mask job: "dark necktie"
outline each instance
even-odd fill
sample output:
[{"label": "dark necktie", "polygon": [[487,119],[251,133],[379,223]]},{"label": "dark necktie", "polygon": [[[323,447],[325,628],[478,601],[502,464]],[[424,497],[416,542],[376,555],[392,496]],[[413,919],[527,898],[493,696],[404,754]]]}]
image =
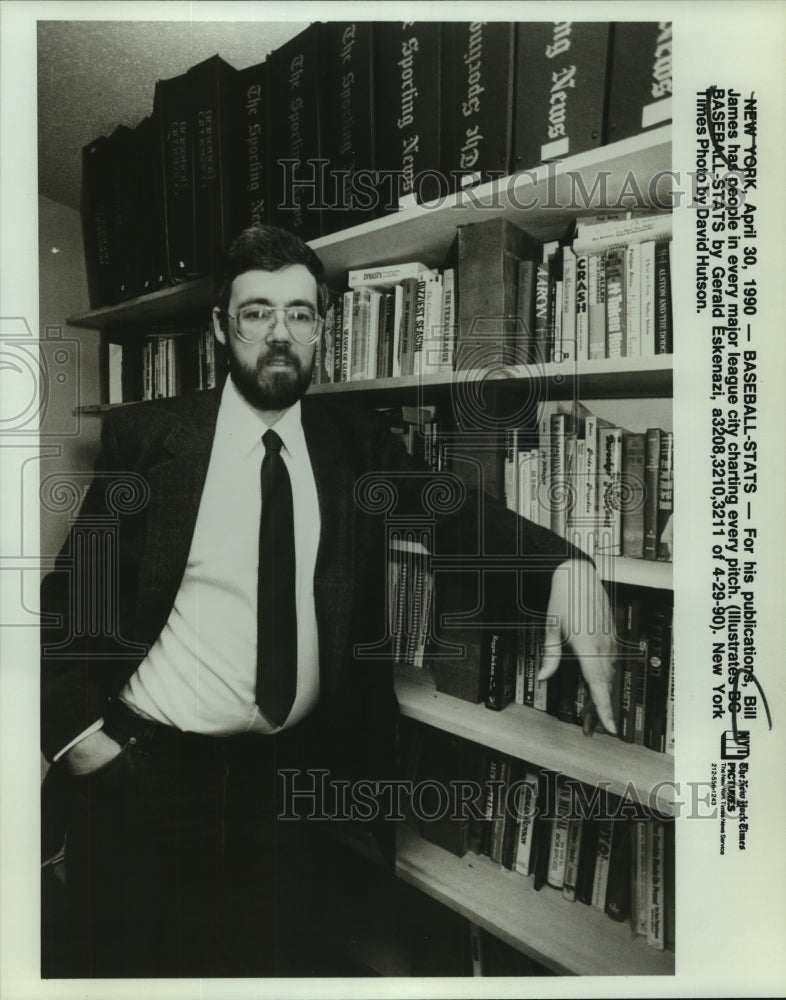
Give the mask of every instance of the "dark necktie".
[{"label": "dark necktie", "polygon": [[257,678],[256,701],[263,714],[276,725],[283,724],[290,712],[295,696],[297,672],[297,625],[295,595],[295,552],[292,490],[289,475],[281,453],[282,442],[276,431],[268,430],[262,438],[266,451],[261,467],[261,514],[259,544]]}]

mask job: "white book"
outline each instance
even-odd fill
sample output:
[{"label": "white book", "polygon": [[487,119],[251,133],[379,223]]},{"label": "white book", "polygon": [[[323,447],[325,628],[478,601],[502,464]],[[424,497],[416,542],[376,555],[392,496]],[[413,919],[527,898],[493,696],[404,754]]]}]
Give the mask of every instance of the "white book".
[{"label": "white book", "polygon": [[581,361],[589,359],[589,256],[584,254],[576,258],[575,322],[576,359]]},{"label": "white book", "polygon": [[641,299],[641,356],[646,357],[654,356],[655,350],[656,304],[655,279],[655,242],[651,240],[645,240],[640,245],[641,287],[640,291]]},{"label": "white book", "polygon": [[526,876],[530,874],[532,847],[534,836],[535,817],[539,778],[538,772],[528,767],[520,798],[517,803],[518,814],[518,834],[515,870],[519,873]]},{"label": "white book", "polygon": [[382,293],[374,289],[369,292],[369,314],[367,354],[365,370],[365,379],[376,379],[378,358],[379,340],[380,309],[382,298]]},{"label": "white book", "polygon": [[572,902],[576,899],[581,844],[583,831],[583,821],[581,817],[569,819],[564,881],[563,886],[563,896]]},{"label": "white book", "polygon": [[432,374],[440,371],[440,360],[443,347],[442,342],[443,285],[442,276],[436,275],[432,281],[425,282],[424,332],[423,347],[421,361],[423,374]]},{"label": "white book", "polygon": [[578,225],[577,234],[573,242],[573,249],[577,254],[604,251],[613,247],[649,239],[656,240],[670,239],[672,232],[672,218],[670,213],[662,213],[635,217],[631,219],[615,219],[589,226]]},{"label": "white book", "polygon": [[577,261],[576,256],[571,248],[566,246],[563,251],[562,292],[561,306],[560,355],[555,360],[571,360],[576,358],[576,283]]},{"label": "white book", "polygon": [[665,907],[664,902],[665,878],[665,833],[662,821],[652,820],[646,824],[647,856],[647,907],[646,940],[649,945],[659,950],[663,950],[665,945],[664,924]]},{"label": "white book", "polygon": [[348,274],[347,282],[350,289],[362,286],[381,288],[390,288],[406,278],[417,277],[432,270],[420,262],[404,262],[397,264],[390,264],[350,270]]},{"label": "white book", "polygon": [[442,323],[441,349],[439,359],[438,372],[451,372],[453,368],[456,339],[456,299],[455,272],[454,268],[447,268],[443,274]]},{"label": "white book", "polygon": [[597,488],[598,526],[597,552],[608,555],[619,555],[621,550],[621,504],[620,499],[622,464],[622,429],[618,427],[598,429],[598,475]]},{"label": "white book", "polygon": [[612,821],[601,821],[599,825],[592,896],[592,907],[605,913],[605,907],[611,859],[612,829]]},{"label": "white book", "polygon": [[341,358],[341,382],[348,382],[350,378],[353,348],[352,340],[353,336],[353,293],[351,290],[344,293],[343,300]]},{"label": "white book", "polygon": [[641,261],[640,244],[635,243],[628,246],[626,250],[626,265],[625,269],[626,291],[626,333],[624,353],[626,357],[639,357],[641,353]]},{"label": "white book", "polygon": [[401,330],[403,311],[403,287],[399,284],[394,287],[394,309],[393,332],[392,361],[392,370],[391,374],[393,378],[401,376],[401,363],[400,354]]}]

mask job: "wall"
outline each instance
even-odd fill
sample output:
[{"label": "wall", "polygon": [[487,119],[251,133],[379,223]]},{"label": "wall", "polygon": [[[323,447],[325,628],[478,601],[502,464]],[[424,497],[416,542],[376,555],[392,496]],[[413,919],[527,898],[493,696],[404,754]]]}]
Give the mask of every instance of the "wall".
[{"label": "wall", "polygon": [[42,485],[40,552],[44,560],[59,551],[68,531],[71,511],[51,509],[57,504],[48,503],[46,498],[54,481],[47,477],[61,474],[76,484],[82,494],[92,471],[100,434],[100,417],[75,413],[76,406],[100,403],[99,332],[66,326],[67,317],[87,310],[89,306],[83,254],[80,216],[78,212],[45,197],[39,197],[39,327],[43,373],[41,397],[41,449],[40,472]]}]

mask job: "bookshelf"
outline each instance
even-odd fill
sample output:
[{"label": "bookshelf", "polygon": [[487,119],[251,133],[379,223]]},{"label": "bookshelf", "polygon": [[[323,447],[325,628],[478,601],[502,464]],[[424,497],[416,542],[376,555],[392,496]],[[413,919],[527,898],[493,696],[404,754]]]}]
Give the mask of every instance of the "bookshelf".
[{"label": "bookshelf", "polygon": [[[539,240],[560,236],[572,218],[593,211],[593,204],[575,207],[577,191],[591,191],[598,172],[604,172],[607,198],[613,203],[623,192],[627,177],[636,176],[656,209],[668,195],[666,173],[671,166],[671,129],[665,127],[451,197],[440,204],[417,206],[311,242],[322,259],[332,288],[342,288],[349,268],[417,259],[432,267],[442,264],[460,224],[501,215],[518,223]],[[568,902],[548,887],[536,893],[528,880],[471,853],[460,859],[402,829],[397,844],[397,875],[559,973],[582,974],[668,974],[674,971],[674,952],[659,951],[632,937],[628,924],[618,924],[590,907]],[[612,793],[623,794],[631,781],[646,802],[650,789],[673,778],[673,758],[604,736],[584,737],[579,728],[527,707],[512,705],[499,714],[437,692],[427,673],[399,670],[395,684],[402,713],[412,719],[594,785],[609,780]],[[438,400],[458,381],[487,381],[495,390],[508,391],[538,379],[550,399],[615,400],[655,400],[664,408],[672,394],[672,355],[636,359],[623,358],[432,375],[314,386],[310,393],[348,397],[376,406]],[[186,314],[209,313],[212,285],[206,277],[121,303],[70,317],[69,324],[103,333]],[[672,589],[672,564],[616,557],[599,567],[607,579],[661,591]],[[656,806],[667,815],[674,810],[667,785],[658,792]],[[81,411],[100,414],[111,407],[104,403]],[[554,202],[574,207],[555,210]],[[522,212],[522,203],[536,206]]]}]

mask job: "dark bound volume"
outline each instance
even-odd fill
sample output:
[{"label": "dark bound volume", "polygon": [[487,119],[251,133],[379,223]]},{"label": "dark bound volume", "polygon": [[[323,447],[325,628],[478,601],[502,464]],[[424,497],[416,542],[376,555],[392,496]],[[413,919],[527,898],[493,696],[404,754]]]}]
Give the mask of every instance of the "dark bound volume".
[{"label": "dark bound volume", "polygon": [[607,142],[617,141],[669,122],[672,117],[672,62],[673,56],[672,27],[670,22],[628,22],[614,24],[612,30],[612,54],[610,69]]},{"label": "dark bound volume", "polygon": [[517,25],[516,90],[514,126],[514,170],[533,168],[543,162],[562,159],[599,146],[602,140],[610,28],[607,23],[547,22],[526,22]]},{"label": "dark bound volume", "polygon": [[199,273],[212,273],[217,266],[222,249],[232,236],[230,152],[231,148],[231,112],[236,70],[216,55],[191,68],[187,73],[188,83],[192,98],[192,132],[194,148],[196,266]]},{"label": "dark bound volume", "polygon": [[135,276],[136,294],[146,294],[164,286],[167,274],[165,205],[163,182],[162,149],[159,138],[158,124],[154,116],[149,116],[141,121],[134,131],[134,163],[136,178],[136,218],[137,248],[134,268]]},{"label": "dark bound volume", "polygon": [[519,264],[521,260],[537,261],[542,252],[540,243],[523,230],[503,217],[464,225],[458,231],[458,306],[459,324],[456,370],[483,368],[499,364],[527,363],[517,357],[516,346],[521,337],[520,324],[517,316]]},{"label": "dark bound volume", "polygon": [[441,41],[442,25],[438,22],[378,22],[374,24],[375,164],[380,175],[379,192],[379,214],[398,210],[400,198],[409,203],[426,201],[444,192],[438,177],[441,144],[440,127]]},{"label": "dark bound volume", "polygon": [[196,274],[195,196],[190,83],[187,73],[173,78],[157,82],[154,99],[154,114],[159,127],[159,140],[161,144],[161,163],[165,200],[167,278],[175,281]]},{"label": "dark bound volume", "polygon": [[442,71],[442,170],[452,191],[497,177],[506,176],[510,171],[512,136],[514,59],[514,25],[506,22],[447,22],[444,26]]},{"label": "dark bound volume", "polygon": [[627,820],[617,820],[611,824],[612,834],[609,872],[605,902],[605,913],[615,921],[622,922],[629,916],[631,888],[631,823]]},{"label": "dark bound volume", "polygon": [[329,162],[325,201],[330,206],[323,219],[324,235],[374,219],[376,198],[373,182],[374,154],[373,67],[372,23],[368,22],[329,22],[324,26],[323,43],[325,71],[324,109],[325,117],[323,153]]},{"label": "dark bound volume", "polygon": [[134,154],[135,138],[133,130],[123,125],[118,125],[110,136],[110,178],[111,192],[110,199],[112,218],[111,228],[116,265],[113,269],[111,302],[120,302],[142,292],[137,286],[136,261],[139,245],[139,234],[137,220],[136,162]]},{"label": "dark bound volume", "polygon": [[108,137],[99,137],[82,149],[82,194],[81,213],[89,298],[91,309],[99,308],[113,303],[116,266],[113,226],[112,191],[112,166],[111,143]]},{"label": "dark bound volume", "polygon": [[[474,780],[478,749],[477,745],[452,734],[429,728],[426,735],[423,764],[420,777],[424,789],[436,783],[445,789],[450,789],[452,783],[457,781],[466,782]],[[444,811],[444,805],[436,791],[430,795],[425,790],[418,801],[421,818],[420,829],[424,838],[461,858],[469,848],[470,815],[468,810],[461,815],[453,815],[450,810]]]},{"label": "dark bound volume", "polygon": [[445,572],[435,571],[433,599],[434,607],[433,630],[429,637],[424,660],[435,678],[437,690],[469,702],[478,703],[485,699],[481,666],[482,648],[482,619],[478,613],[481,601],[477,574],[473,571],[462,572],[452,570]]},{"label": "dark bound volume", "polygon": [[324,119],[322,110],[325,87],[321,48],[323,25],[315,23],[270,54],[268,58],[272,202],[271,207],[271,221],[290,230],[306,241],[319,237],[322,233],[322,206],[327,193],[325,186],[326,162],[322,156]]},{"label": "dark bound volume", "polygon": [[235,234],[248,227],[268,223],[270,208],[269,124],[267,71],[267,63],[260,63],[236,72],[234,88],[231,142],[231,162],[234,180],[233,205],[233,229]]},{"label": "dark bound volume", "polygon": [[650,609],[648,628],[649,639],[644,744],[647,748],[660,752],[665,752],[666,730],[666,718],[671,652],[672,606],[663,604],[656,604]]}]

